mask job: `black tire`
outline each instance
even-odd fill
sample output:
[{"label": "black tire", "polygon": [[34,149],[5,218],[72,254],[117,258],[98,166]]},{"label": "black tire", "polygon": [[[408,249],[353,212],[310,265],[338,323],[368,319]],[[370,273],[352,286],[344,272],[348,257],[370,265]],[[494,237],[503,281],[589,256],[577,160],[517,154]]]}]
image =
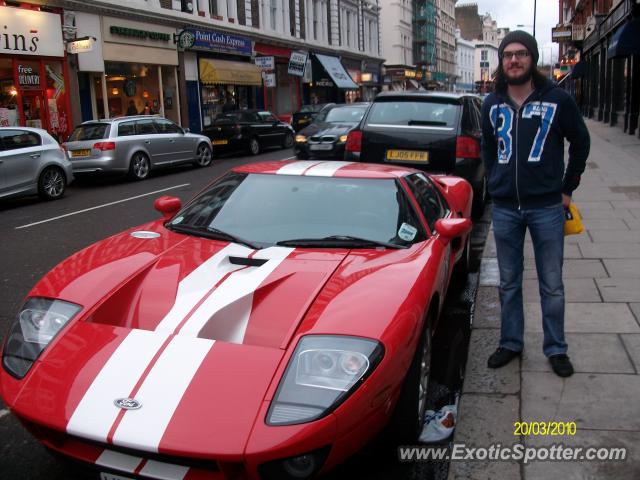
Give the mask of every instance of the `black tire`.
[{"label": "black tire", "polygon": [[40,198],[47,201],[60,199],[64,195],[66,188],[66,179],[64,171],[58,167],[53,166],[49,166],[42,171],[38,179],[38,194]]},{"label": "black tire", "polygon": [[404,381],[401,392],[388,428],[389,438],[394,444],[411,443],[416,441],[422,429],[426,408],[429,377],[430,373],[432,348],[431,343],[431,334],[432,316],[430,312],[425,320],[423,331],[411,364]]},{"label": "black tire", "polygon": [[294,141],[294,137],[292,133],[288,132],[287,134],[286,132],[283,142],[282,147],[286,149],[291,148],[293,147]]},{"label": "black tire", "polygon": [[196,159],[194,162],[195,166],[202,168],[210,166],[212,163],[212,150],[206,143],[201,143],[197,148],[196,155]]},{"label": "black tire", "polygon": [[257,155],[261,152],[260,144],[257,137],[252,137],[249,142],[248,150],[251,155]]},{"label": "black tire", "polygon": [[470,246],[471,238],[471,233],[468,233],[463,252],[461,257],[456,264],[452,273],[452,282],[462,284],[466,283],[467,278],[470,271],[470,258],[471,244]]},{"label": "black tire", "polygon": [[482,217],[483,213],[484,215],[485,206],[487,199],[487,183],[486,176],[483,175],[482,179],[479,186],[475,190],[474,188],[474,193],[472,207],[472,218],[476,219]]},{"label": "black tire", "polygon": [[150,163],[148,157],[142,152],[136,152],[132,157],[130,161],[129,177],[134,180],[139,181],[146,179],[149,175],[150,171]]}]

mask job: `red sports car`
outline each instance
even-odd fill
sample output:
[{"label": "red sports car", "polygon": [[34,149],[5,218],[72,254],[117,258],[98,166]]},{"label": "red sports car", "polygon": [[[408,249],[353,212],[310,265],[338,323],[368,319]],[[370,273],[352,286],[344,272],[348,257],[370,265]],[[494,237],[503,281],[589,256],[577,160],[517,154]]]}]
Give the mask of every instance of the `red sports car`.
[{"label": "red sports car", "polygon": [[472,190],[465,180],[395,166],[321,161],[257,163],[235,168],[213,182],[184,207],[176,197],[161,197],[154,204],[164,217],[98,242],[60,263],[31,290],[3,345],[0,392],[7,406],[45,447],[97,469],[102,479],[134,478],[179,479],[231,478],[300,479],[326,472],[362,447],[386,426],[400,438],[415,439],[424,414],[433,334],[454,267],[464,268],[468,259]]}]

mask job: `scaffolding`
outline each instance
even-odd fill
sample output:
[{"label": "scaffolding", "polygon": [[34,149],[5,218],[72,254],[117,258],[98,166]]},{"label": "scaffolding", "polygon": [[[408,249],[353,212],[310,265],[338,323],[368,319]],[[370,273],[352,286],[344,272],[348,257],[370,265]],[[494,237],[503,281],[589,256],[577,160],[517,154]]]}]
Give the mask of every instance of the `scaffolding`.
[{"label": "scaffolding", "polygon": [[424,71],[433,72],[436,68],[436,63],[437,59],[436,50],[436,29],[437,9],[434,0],[414,0],[413,3],[413,45],[414,63]]}]

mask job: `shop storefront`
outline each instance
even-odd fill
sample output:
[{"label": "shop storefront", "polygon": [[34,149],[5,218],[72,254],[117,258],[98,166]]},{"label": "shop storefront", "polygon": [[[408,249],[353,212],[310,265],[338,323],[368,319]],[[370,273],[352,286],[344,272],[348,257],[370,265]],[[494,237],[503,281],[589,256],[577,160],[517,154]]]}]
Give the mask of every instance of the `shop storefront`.
[{"label": "shop storefront", "polygon": [[0,49],[0,126],[24,126],[45,129],[60,140],[70,133],[71,128],[68,80],[65,56],[65,51],[61,28],[60,14],[33,10],[22,4],[23,8],[0,6],[0,21],[4,27]]},{"label": "shop storefront", "polygon": [[418,75],[415,69],[402,66],[389,66],[385,68],[384,82],[386,89],[394,91],[415,90],[420,90],[421,87],[418,81]]},{"label": "shop storefront", "polygon": [[[180,32],[178,43],[180,47],[185,50],[184,58],[188,96],[188,104],[191,129],[197,131],[210,126],[217,115],[229,110],[255,108],[257,92],[262,86],[262,77],[260,69],[250,61],[252,53],[252,41],[247,38],[215,31],[195,29],[185,29]],[[198,116],[200,121],[198,126],[196,120]],[[192,77],[197,72],[196,79]]]},{"label": "shop storefront", "polygon": [[313,54],[311,63],[312,69],[312,81],[308,85],[310,103],[325,103],[329,102],[342,103],[348,98],[357,96],[359,88],[345,69],[338,57],[320,54]]}]

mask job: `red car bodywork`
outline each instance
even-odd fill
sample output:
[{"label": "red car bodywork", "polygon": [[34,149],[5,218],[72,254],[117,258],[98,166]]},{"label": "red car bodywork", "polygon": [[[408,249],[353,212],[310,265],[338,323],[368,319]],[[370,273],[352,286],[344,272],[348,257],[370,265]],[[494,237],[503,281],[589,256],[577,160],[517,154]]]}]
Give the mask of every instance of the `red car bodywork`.
[{"label": "red car bodywork", "polygon": [[[322,471],[326,471],[357,451],[383,428],[389,419],[416,348],[427,311],[440,311],[455,262],[460,258],[467,234],[457,245],[436,233],[406,249],[268,248],[256,251],[240,245],[167,231],[161,218],[96,243],[63,261],[38,282],[28,296],[61,299],[82,306],[82,310],[48,345],[23,379],[17,380],[0,367],[0,392],[7,406],[39,440],[54,451],[123,474],[141,474],[159,478],[158,470],[170,478],[257,478],[260,464],[331,446]],[[270,426],[264,420],[285,368],[301,336],[312,334],[346,335],[374,339],[382,343],[385,353],[379,365],[357,390],[333,412],[316,421],[298,425]],[[472,198],[469,183],[455,177],[433,177],[450,205],[453,217],[469,218]],[[412,169],[338,162],[332,176],[403,179]],[[270,270],[257,275],[254,270],[224,264],[228,254],[269,259]],[[236,172],[271,174],[282,172],[282,161],[237,167]],[[140,410],[122,411],[112,404],[117,397],[134,397],[144,404]],[[290,171],[303,164],[298,174],[312,174],[313,166],[328,162],[288,162]],[[209,301],[209,321],[204,324],[196,317]],[[133,231],[158,232],[158,238],[134,238]]]}]

